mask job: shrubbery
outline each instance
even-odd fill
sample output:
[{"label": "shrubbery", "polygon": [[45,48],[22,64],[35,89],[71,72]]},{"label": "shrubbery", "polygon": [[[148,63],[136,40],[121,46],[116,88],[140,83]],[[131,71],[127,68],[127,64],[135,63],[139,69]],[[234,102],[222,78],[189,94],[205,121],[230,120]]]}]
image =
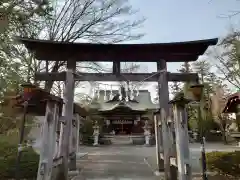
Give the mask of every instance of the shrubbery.
[{"label": "shrubbery", "polygon": [[93,122],[91,121],[85,121],[82,127],[81,126],[80,132],[82,135],[82,143],[85,145],[92,145],[94,141],[93,138]]},{"label": "shrubbery", "polygon": [[[12,144],[2,139],[0,139],[0,180],[16,178],[15,177],[15,171],[17,152],[17,148],[16,144]],[[39,155],[34,152],[32,148],[26,148],[22,153],[22,155],[20,165],[20,177],[23,179],[36,179],[37,175],[38,165],[39,159]]]},{"label": "shrubbery", "polygon": [[206,154],[207,158],[207,165],[208,169],[212,171],[216,171],[220,173],[220,174],[227,175],[235,177],[240,177],[240,151],[236,151],[234,152],[214,152],[208,153]]}]

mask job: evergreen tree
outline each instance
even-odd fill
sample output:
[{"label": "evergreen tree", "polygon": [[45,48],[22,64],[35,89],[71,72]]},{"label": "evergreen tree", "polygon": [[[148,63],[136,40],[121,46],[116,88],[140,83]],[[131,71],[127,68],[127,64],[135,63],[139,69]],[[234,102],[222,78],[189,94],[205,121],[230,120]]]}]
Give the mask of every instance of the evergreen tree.
[{"label": "evergreen tree", "polygon": [[[212,108],[214,107],[210,105],[212,104],[211,99],[214,94],[216,94],[216,87],[220,88],[226,92],[227,92],[227,90],[226,86],[220,78],[213,72],[212,71],[211,66],[209,62],[205,60],[200,60],[202,61],[197,61],[193,63],[193,71],[199,74],[200,80],[201,82],[204,86],[204,95],[202,100],[204,103],[202,108],[202,114],[203,122],[198,122],[198,123],[200,127],[200,123],[204,123],[202,125],[205,129],[205,133],[208,133],[210,129],[211,130],[216,128],[216,122],[217,122],[218,126],[218,128],[222,131],[224,126],[225,128],[226,126],[225,121],[219,121],[215,121],[215,120]],[[225,136],[224,133],[223,136]]]},{"label": "evergreen tree", "polygon": [[15,36],[23,36],[32,37],[39,33],[41,29],[42,21],[43,17],[47,18],[48,15],[51,10],[51,7],[49,3],[44,1],[37,1],[31,0],[27,1],[11,0],[5,0],[0,2],[0,12],[1,16],[6,20],[4,21],[0,21],[6,25],[0,24],[1,29],[0,34],[0,71],[1,69],[0,78],[0,100],[2,99],[5,92],[10,91],[18,91],[21,83],[30,78],[30,73],[27,77],[27,72],[28,72],[35,68],[32,62],[32,56],[30,56],[26,50],[15,41]]},{"label": "evergreen tree", "polygon": [[[204,130],[206,134],[210,129],[211,131],[211,127],[208,126],[213,122],[210,111],[208,107],[208,102],[210,95],[210,84],[208,81],[208,77],[210,76],[211,68],[210,64],[205,60],[201,60],[193,63],[193,71],[197,73],[198,73],[200,80],[200,84],[201,82],[204,86],[204,92],[202,101],[204,102],[203,106],[201,110],[201,114],[203,122],[200,122],[200,118],[198,116],[200,115],[196,115],[197,125],[198,123],[198,128],[200,135],[202,132],[201,130],[200,132],[200,127],[204,127]],[[202,136],[201,134],[200,136]]]}]

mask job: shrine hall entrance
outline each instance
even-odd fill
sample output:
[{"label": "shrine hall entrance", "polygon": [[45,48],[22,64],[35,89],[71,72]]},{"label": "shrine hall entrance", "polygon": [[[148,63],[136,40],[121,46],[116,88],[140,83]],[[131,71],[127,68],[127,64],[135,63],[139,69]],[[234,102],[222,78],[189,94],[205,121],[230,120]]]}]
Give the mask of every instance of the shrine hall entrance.
[{"label": "shrine hall entrance", "polygon": [[134,123],[134,121],[130,120],[113,120],[112,122],[112,126],[113,130],[115,133],[115,135],[128,135],[132,134]]}]

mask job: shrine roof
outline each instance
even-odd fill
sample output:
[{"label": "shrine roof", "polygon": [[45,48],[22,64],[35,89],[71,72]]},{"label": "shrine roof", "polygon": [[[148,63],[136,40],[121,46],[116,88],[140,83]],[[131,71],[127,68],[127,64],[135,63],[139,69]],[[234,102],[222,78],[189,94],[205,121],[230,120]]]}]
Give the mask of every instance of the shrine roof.
[{"label": "shrine roof", "polygon": [[35,57],[40,60],[57,61],[65,61],[70,59],[73,61],[111,61],[134,62],[132,61],[141,62],[155,62],[163,59],[169,62],[176,62],[193,61],[197,60],[199,56],[204,54],[208,47],[212,45],[216,45],[218,40],[217,38],[213,39],[208,39],[192,41],[181,42],[163,43],[139,44],[112,44],[80,43],[64,42],[45,40],[34,39],[24,38],[17,38],[20,42],[24,44],[29,51],[34,53]]},{"label": "shrine roof", "polygon": [[237,113],[237,105],[239,105],[240,103],[240,92],[237,92],[233,94],[228,97],[227,100],[226,104],[223,110],[223,113]]},{"label": "shrine roof", "polygon": [[130,115],[137,114],[143,114],[147,112],[146,109],[139,109],[133,108],[126,102],[120,102],[107,109],[100,109],[99,112],[103,114],[126,114],[126,113]]},{"label": "shrine roof", "polygon": [[[111,91],[107,90],[106,93],[107,99],[104,100],[105,91],[101,90],[100,93],[100,95],[97,101],[98,103],[98,110],[101,111],[110,111],[119,108],[128,108],[129,110],[136,111],[142,111],[153,110],[157,108],[158,106],[158,104],[154,104],[151,99],[150,92],[147,90],[139,90],[139,95],[134,97],[134,100],[122,103],[121,102],[120,100],[112,101],[109,99]],[[113,96],[116,96],[118,93],[118,91],[112,91]]]}]

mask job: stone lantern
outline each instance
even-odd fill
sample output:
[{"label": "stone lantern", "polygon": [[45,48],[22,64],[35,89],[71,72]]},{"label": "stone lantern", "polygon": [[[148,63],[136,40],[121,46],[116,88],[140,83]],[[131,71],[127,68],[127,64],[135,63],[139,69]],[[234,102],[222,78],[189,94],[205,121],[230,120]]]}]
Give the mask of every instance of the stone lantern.
[{"label": "stone lantern", "polygon": [[100,129],[97,122],[98,121],[96,121],[93,127],[94,132],[93,130],[94,143],[93,146],[97,146],[99,141],[99,133],[100,135],[99,130]]},{"label": "stone lantern", "polygon": [[202,97],[202,96],[204,85],[200,84],[195,84],[197,85],[193,85],[190,87],[190,91],[192,94],[192,100],[199,101],[197,102],[201,101]]},{"label": "stone lantern", "polygon": [[145,122],[144,128],[143,126],[144,131],[145,141],[145,145],[149,146],[150,144],[150,140],[151,134],[150,129],[151,127],[149,125],[147,119]]},{"label": "stone lantern", "polygon": [[207,174],[206,176],[207,169],[206,162],[205,145],[204,129],[203,124],[203,117],[204,99],[204,85],[200,84],[197,84],[190,87],[190,91],[191,91],[193,96],[193,100],[199,102],[198,111],[198,116],[199,120],[201,123],[200,130],[201,134],[200,135],[202,147],[202,155],[201,159],[202,163],[202,173],[203,179],[207,179]]},{"label": "stone lantern", "polygon": [[[204,132],[202,122],[203,124],[203,119],[202,115],[203,116],[202,112],[204,104],[203,103],[203,99],[204,85],[200,84],[195,84],[197,85],[192,85],[189,90],[190,90],[191,94],[192,92],[191,100],[195,101],[199,103],[198,106],[198,116],[200,123],[201,121],[201,126],[197,128],[201,128],[200,129],[201,134],[200,134],[202,137]],[[197,136],[196,133],[195,136]],[[196,140],[196,137],[195,138]]]}]

